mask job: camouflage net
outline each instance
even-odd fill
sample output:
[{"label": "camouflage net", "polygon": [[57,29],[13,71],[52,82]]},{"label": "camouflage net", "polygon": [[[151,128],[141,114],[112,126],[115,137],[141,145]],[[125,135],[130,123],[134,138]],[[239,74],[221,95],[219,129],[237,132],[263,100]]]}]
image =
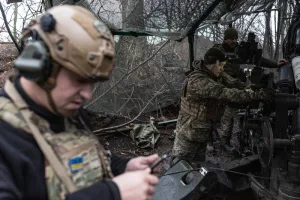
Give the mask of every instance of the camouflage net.
[{"label": "camouflage net", "polygon": [[[140,113],[150,112],[156,110],[160,113],[160,109],[178,102],[182,83],[185,77],[185,72],[189,71],[189,46],[186,38],[181,42],[172,41],[175,38],[149,36],[145,37],[119,36],[115,36],[116,44],[117,62],[110,81],[96,85],[94,92],[94,98],[84,106],[85,108],[94,112],[120,116],[130,119]],[[140,30],[156,32],[181,32],[187,29],[214,1],[190,0],[161,1],[157,0],[124,0],[120,1],[114,0],[45,0],[45,9],[60,4],[74,4],[86,7],[91,10],[114,30],[124,28],[128,30]],[[246,1],[242,0],[239,4],[225,5],[222,1],[217,7],[199,27],[196,31],[194,39],[194,43],[195,59],[201,59],[206,50],[212,46],[214,42],[221,42],[225,27],[216,23],[222,16],[230,11],[231,17],[226,16],[222,18],[222,24],[228,24],[234,17],[239,15],[238,8],[243,12],[252,6],[254,10],[260,9],[266,4],[275,1]],[[212,33],[216,33],[212,38]]]},{"label": "camouflage net", "polygon": [[[150,36],[146,37],[115,36],[117,59],[116,65],[110,81],[98,84],[94,90],[94,98],[84,106],[90,111],[120,116],[127,118],[131,118],[141,112],[150,112],[173,104],[178,102],[182,83],[185,77],[185,72],[189,70],[189,66],[188,43],[186,39],[182,42],[178,42],[172,41],[168,38]],[[164,26],[161,22],[157,21],[154,17],[150,17],[144,20],[137,20],[133,18],[142,13],[134,10],[139,7],[140,1],[127,1],[128,5],[121,4],[116,1],[89,1],[81,0],[75,2],[75,4],[89,8],[111,27],[117,29],[125,26],[131,30],[141,29],[154,31],[156,26]],[[172,22],[172,30],[176,31],[185,28],[186,24],[193,18],[199,17],[193,14],[194,11],[206,6],[199,3],[193,5],[194,10],[190,10],[190,17],[177,16]],[[196,58],[200,59],[205,51],[214,44],[203,37],[195,37],[195,42]],[[60,4],[74,4],[74,1],[70,0],[61,1],[59,0],[45,1],[45,9]],[[145,7],[149,12],[154,9],[155,5],[149,4]],[[120,6],[127,6],[126,13],[121,14]],[[160,5],[156,5],[155,13],[159,15],[160,10],[158,9]],[[168,27],[163,27],[155,30],[160,30]],[[124,25],[125,20],[130,21]],[[155,19],[152,22],[150,18]],[[135,6],[131,3],[135,2]],[[124,17],[123,23],[121,22]],[[180,20],[185,19],[186,21]]]},{"label": "camouflage net", "polygon": [[[148,112],[159,109],[172,104],[179,100],[181,86],[185,77],[185,72],[189,70],[188,59],[188,46],[187,41],[180,43],[168,40],[159,43],[154,45],[150,45],[146,42],[149,37],[141,38],[132,40],[132,37],[121,37],[117,45],[117,59],[116,68],[113,73],[111,80],[105,83],[101,83],[96,86],[94,93],[95,98],[85,106],[90,110],[95,110],[119,116],[130,117],[134,116],[140,112]],[[208,41],[207,49],[211,45]]]}]

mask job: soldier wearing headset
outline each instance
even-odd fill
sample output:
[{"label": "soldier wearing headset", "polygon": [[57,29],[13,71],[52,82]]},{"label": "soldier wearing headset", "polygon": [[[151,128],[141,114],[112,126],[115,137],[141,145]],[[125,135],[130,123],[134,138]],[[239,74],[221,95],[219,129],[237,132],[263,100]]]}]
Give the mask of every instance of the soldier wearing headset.
[{"label": "soldier wearing headset", "polygon": [[22,40],[32,39],[24,45],[24,49],[16,60],[14,64],[20,73],[17,77],[8,79],[0,95],[0,199],[29,200],[37,199],[42,200],[66,199],[71,200],[100,200],[120,199],[127,200],[148,200],[152,198],[155,186],[158,182],[158,178],[150,173],[149,166],[159,157],[155,155],[130,159],[124,159],[114,156],[110,156],[90,130],[78,112],[84,102],[91,99],[94,83],[98,81],[104,81],[109,78],[115,58],[113,38],[108,28],[89,11],[81,7],[73,6],[59,6],[50,9],[40,17],[33,19],[23,32]]}]

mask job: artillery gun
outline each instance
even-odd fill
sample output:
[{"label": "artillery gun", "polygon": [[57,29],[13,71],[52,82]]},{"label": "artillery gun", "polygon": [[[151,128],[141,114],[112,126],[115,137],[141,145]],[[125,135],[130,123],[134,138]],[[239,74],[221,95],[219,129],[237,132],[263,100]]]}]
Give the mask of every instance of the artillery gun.
[{"label": "artillery gun", "polygon": [[268,79],[268,87],[276,88],[275,100],[270,103],[264,103],[249,105],[241,115],[241,129],[240,142],[241,152],[246,152],[247,150],[252,154],[257,154],[262,168],[263,168],[261,176],[270,178],[262,183],[264,189],[269,190],[274,193],[278,193],[280,199],[295,199],[300,198],[300,192],[296,190],[300,185],[300,126],[300,100],[298,90],[295,85],[293,67],[291,63],[279,67],[279,79],[274,85],[272,80],[274,76],[271,74],[260,76]]},{"label": "artillery gun", "polygon": [[[248,35],[248,41],[240,43],[238,55],[246,63],[255,66],[251,71],[249,78],[255,89],[270,88],[277,90],[273,101],[265,103],[261,102],[255,102],[248,106],[239,113],[240,119],[240,127],[241,131],[239,137],[240,151],[246,159],[255,156],[258,158],[255,167],[249,167],[246,175],[248,182],[239,185],[247,185],[251,188],[255,195],[256,199],[268,199],[291,200],[300,199],[300,90],[300,6],[299,2],[296,7],[292,22],[289,28],[284,42],[283,51],[284,58],[290,62],[279,67],[277,77],[272,73],[268,73],[260,66],[261,52],[257,47],[257,43],[253,39],[255,35],[251,34]],[[227,174],[226,170],[218,172],[211,169],[217,168],[206,163],[201,166],[205,172],[192,168],[190,164],[185,161],[177,161],[165,175],[160,179],[154,199],[170,199],[174,200],[181,199],[235,199],[233,195],[227,195],[230,193],[237,193],[238,182],[232,178],[232,171],[237,172],[238,165]],[[243,199],[247,199],[248,195],[243,195]],[[253,50],[249,54],[249,47]],[[251,195],[250,199],[254,199]]]},{"label": "artillery gun", "polygon": [[[298,15],[300,14],[300,6],[298,3],[294,17],[295,17],[289,29],[284,43],[283,50],[284,58],[290,62],[278,68],[278,78],[276,82],[272,73],[265,74],[262,70],[260,74],[251,74],[254,84],[258,84],[261,87],[269,87],[277,90],[275,96],[273,103],[262,103],[254,105],[249,105],[241,114],[241,136],[240,134],[241,151],[253,154],[257,154],[262,168],[261,176],[266,177],[265,181],[253,180],[253,189],[259,188],[263,191],[269,191],[281,200],[300,199],[300,94],[299,90],[300,86],[300,53],[299,49],[300,45],[300,23]],[[275,199],[269,196],[268,199]]]}]

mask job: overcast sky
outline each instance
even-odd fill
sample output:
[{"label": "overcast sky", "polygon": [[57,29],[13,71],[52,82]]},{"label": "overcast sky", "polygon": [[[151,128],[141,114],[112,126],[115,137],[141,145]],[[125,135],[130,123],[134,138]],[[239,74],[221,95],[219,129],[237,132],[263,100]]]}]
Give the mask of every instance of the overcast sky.
[{"label": "overcast sky", "polygon": [[[17,19],[17,35],[18,37],[23,27],[28,24],[31,18],[36,16],[40,12],[36,12],[40,9],[40,5],[41,0],[23,0],[22,3],[17,3],[18,14]],[[120,8],[120,1],[116,0],[106,0],[101,7],[101,11],[100,15],[105,18],[105,19],[119,28],[121,28],[121,22],[122,18]],[[10,25],[11,31],[13,31],[13,21],[14,17],[13,12],[15,8],[15,4],[7,4],[5,0],[0,0],[5,11],[7,19]],[[11,41],[11,40],[7,32],[1,14],[0,19],[0,41],[3,42]],[[257,18],[264,26],[264,16],[262,12]],[[260,26],[255,27],[253,31],[259,32],[263,32],[265,30]],[[97,12],[100,6],[93,6],[95,12]],[[272,19],[273,19],[272,28],[273,30],[275,21],[274,22],[275,17],[273,16]],[[261,42],[263,38],[261,36],[260,41]],[[276,14],[273,11],[273,15]]]}]

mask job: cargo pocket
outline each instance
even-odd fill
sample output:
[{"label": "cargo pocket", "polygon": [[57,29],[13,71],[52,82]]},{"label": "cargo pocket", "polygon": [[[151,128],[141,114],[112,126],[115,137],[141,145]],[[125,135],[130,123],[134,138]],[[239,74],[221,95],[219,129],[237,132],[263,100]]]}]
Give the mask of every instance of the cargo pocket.
[{"label": "cargo pocket", "polygon": [[199,121],[196,119],[194,120],[192,120],[190,126],[190,130],[187,136],[189,139],[190,140],[194,142],[204,143],[209,141],[210,140],[210,136],[212,131],[212,124],[205,121]]}]

